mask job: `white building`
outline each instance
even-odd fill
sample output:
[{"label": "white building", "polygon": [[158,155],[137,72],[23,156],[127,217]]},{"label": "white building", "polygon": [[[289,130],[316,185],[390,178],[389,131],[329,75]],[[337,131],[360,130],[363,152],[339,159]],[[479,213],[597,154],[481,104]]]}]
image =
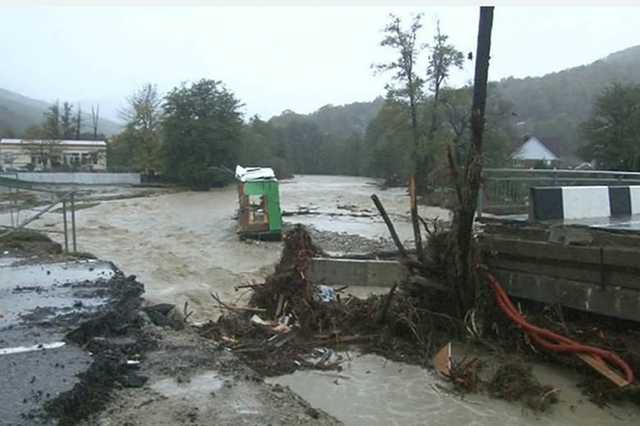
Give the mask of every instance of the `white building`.
[{"label": "white building", "polygon": [[540,141],[539,139],[533,136],[527,136],[524,143],[510,156],[516,165],[527,167],[538,167],[538,165],[543,164],[547,167],[558,165],[560,158],[550,150],[548,146]]},{"label": "white building", "polygon": [[64,168],[87,171],[97,171],[106,170],[107,165],[106,154],[107,145],[105,141],[81,140],[42,140],[20,139],[0,139],[0,170],[38,170]]}]

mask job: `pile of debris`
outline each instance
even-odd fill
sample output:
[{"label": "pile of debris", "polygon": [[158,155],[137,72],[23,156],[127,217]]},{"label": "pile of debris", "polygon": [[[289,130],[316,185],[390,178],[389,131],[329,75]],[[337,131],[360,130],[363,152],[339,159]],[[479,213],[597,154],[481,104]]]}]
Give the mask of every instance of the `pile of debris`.
[{"label": "pile of debris", "polygon": [[[202,335],[216,340],[240,356],[248,365],[266,377],[290,373],[298,369],[341,369],[341,352],[356,344],[360,351],[375,353],[392,360],[407,362],[427,367],[433,367],[433,356],[452,339],[479,342],[497,352],[524,355],[519,361],[506,363],[492,377],[480,379],[481,362],[477,360],[455,362],[451,356],[447,358],[448,366],[445,376],[452,382],[456,390],[464,392],[485,392],[497,398],[522,401],[533,410],[543,410],[557,400],[557,390],[538,383],[521,359],[560,361],[575,368],[578,363],[565,356],[535,350],[522,331],[497,308],[493,294],[487,292],[483,301],[462,320],[456,314],[454,305],[447,300],[451,292],[430,290],[413,279],[399,287],[395,285],[388,294],[359,299],[347,293],[347,288],[335,289],[315,284],[307,276],[312,257],[325,255],[313,243],[305,228],[297,226],[285,234],[282,257],[274,272],[263,284],[251,286],[253,293],[248,307],[229,306],[213,295],[224,313],[217,322],[211,322],[199,329]],[[617,345],[623,344],[621,354],[639,372],[638,353],[632,342],[613,332],[614,326],[605,328],[608,332],[590,333],[588,327],[552,320],[546,309],[544,316],[531,316],[531,320],[539,325],[587,343],[613,349]],[[622,397],[612,384],[594,377],[594,372],[582,364],[581,368],[591,378],[587,390],[597,402],[603,403],[612,398]]]},{"label": "pile of debris", "polygon": [[284,247],[281,259],[274,273],[261,285],[254,285],[249,307],[244,308],[226,305],[214,295],[224,313],[221,318],[202,327],[201,332],[204,336],[218,340],[238,354],[253,368],[267,376],[289,373],[299,368],[340,369],[340,358],[332,350],[357,343],[363,351],[377,353],[394,360],[406,361],[429,366],[431,355],[446,341],[462,332],[462,324],[450,317],[432,312],[425,308],[419,308],[417,302],[400,290],[361,299],[345,293],[346,288],[335,289],[315,284],[308,279],[308,270],[312,257],[322,255],[303,226],[297,226],[284,235]]}]

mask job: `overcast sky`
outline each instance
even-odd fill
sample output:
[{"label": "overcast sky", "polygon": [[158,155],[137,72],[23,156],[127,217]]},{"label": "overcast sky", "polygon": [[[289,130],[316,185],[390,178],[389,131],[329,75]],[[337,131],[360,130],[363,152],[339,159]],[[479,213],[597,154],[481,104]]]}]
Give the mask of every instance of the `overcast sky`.
[{"label": "overcast sky", "polygon": [[[381,31],[391,11],[405,18],[415,11],[424,13],[423,42],[429,42],[437,19],[453,43],[464,52],[475,51],[478,11],[476,6],[440,7],[310,7],[125,7],[33,6],[0,6],[0,86],[34,98],[50,101],[57,99],[84,103],[99,102],[104,115],[115,118],[127,95],[145,82],[155,83],[163,93],[181,82],[205,78],[221,79],[245,104],[246,117],[257,113],[265,119],[288,108],[305,114],[325,105],[370,100],[383,93],[388,76],[373,74],[369,65],[389,58],[389,51],[379,46]],[[640,7],[518,7],[500,6],[495,9],[490,79],[495,80],[510,76],[536,76],[593,61],[615,51],[640,44]],[[473,64],[468,63],[464,70],[455,74],[449,84],[462,85],[473,77]]]}]

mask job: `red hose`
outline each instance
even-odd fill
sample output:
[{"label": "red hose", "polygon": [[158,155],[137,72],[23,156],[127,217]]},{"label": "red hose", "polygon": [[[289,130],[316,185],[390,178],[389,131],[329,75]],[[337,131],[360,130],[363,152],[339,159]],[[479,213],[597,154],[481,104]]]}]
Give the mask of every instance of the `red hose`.
[{"label": "red hose", "polygon": [[550,351],[562,353],[587,353],[604,362],[605,360],[619,368],[623,372],[628,383],[633,383],[635,380],[633,371],[627,363],[615,353],[599,348],[585,345],[545,329],[530,324],[526,320],[513,304],[505,291],[500,284],[492,274],[487,272],[488,279],[491,286],[495,292],[498,305],[506,315],[520,327],[523,331],[529,335],[532,340],[540,346]]}]

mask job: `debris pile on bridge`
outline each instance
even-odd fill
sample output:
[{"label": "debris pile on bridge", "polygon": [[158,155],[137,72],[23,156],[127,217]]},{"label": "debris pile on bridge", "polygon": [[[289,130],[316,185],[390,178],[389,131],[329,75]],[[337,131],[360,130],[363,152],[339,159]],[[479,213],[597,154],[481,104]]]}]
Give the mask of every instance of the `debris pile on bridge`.
[{"label": "debris pile on bridge", "polygon": [[205,325],[201,330],[202,334],[220,341],[231,348],[254,368],[267,376],[291,372],[299,368],[339,368],[339,362],[321,363],[309,361],[309,354],[315,348],[347,348],[346,345],[357,344],[365,351],[377,353],[390,359],[428,365],[434,352],[453,336],[462,335],[462,323],[446,315],[437,315],[425,308],[417,308],[419,302],[403,291],[395,291],[385,295],[373,295],[364,300],[345,293],[346,288],[335,290],[313,283],[307,276],[312,256],[322,255],[322,251],[315,247],[306,230],[300,225],[284,235],[284,247],[281,259],[274,273],[261,285],[254,285],[249,308],[231,307],[215,297],[224,313],[217,322]]}]

